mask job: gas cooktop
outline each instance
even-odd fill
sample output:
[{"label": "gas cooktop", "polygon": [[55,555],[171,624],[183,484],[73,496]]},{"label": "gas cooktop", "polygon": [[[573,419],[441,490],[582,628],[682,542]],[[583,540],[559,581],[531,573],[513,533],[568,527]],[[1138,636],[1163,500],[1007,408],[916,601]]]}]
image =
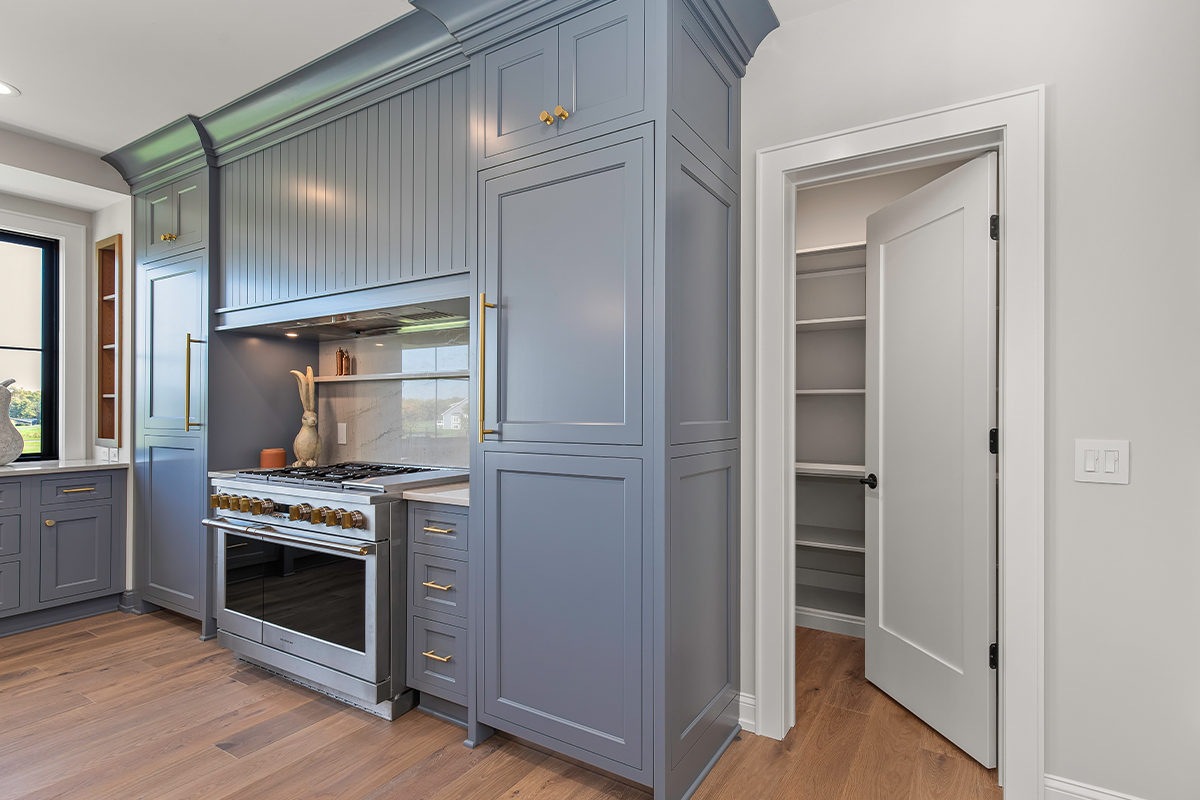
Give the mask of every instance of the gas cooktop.
[{"label": "gas cooktop", "polygon": [[398,491],[432,483],[442,483],[468,476],[467,470],[419,465],[391,464],[364,462],[349,462],[332,465],[309,467],[299,466],[270,469],[252,469],[237,472],[236,478],[285,485],[318,487],[328,490],[355,490],[377,492]]}]

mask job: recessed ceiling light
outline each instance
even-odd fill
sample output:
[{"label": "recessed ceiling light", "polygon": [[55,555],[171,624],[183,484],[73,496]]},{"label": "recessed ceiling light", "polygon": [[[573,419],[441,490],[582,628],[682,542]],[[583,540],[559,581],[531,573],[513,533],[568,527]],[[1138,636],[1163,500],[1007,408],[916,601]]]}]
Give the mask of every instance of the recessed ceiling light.
[{"label": "recessed ceiling light", "polygon": [[297,338],[299,334],[294,332],[287,332],[284,336],[291,338]]},{"label": "recessed ceiling light", "polygon": [[0,81],[0,96],[6,95],[17,96],[21,94],[21,93],[16,87],[2,81]]}]

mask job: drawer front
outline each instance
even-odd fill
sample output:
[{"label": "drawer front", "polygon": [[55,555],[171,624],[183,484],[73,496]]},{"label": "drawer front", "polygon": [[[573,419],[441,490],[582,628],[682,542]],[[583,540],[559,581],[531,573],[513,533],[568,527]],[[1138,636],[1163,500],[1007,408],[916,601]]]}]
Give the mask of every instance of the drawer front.
[{"label": "drawer front", "polygon": [[422,609],[466,619],[468,604],[467,563],[420,552],[413,552],[410,562],[410,596],[413,613],[419,613]]},{"label": "drawer front", "polygon": [[449,700],[466,701],[466,630],[415,616],[411,618],[408,681],[411,687]]},{"label": "drawer front", "polygon": [[17,556],[21,551],[21,515],[0,516],[0,559],[11,556]]},{"label": "drawer front", "polygon": [[22,486],[20,482],[16,481],[0,483],[0,509],[13,509],[20,508],[22,504]]},{"label": "drawer front", "polygon": [[434,505],[412,504],[409,510],[409,537],[413,543],[437,546],[463,551],[467,551],[467,515],[449,511],[445,508]]},{"label": "drawer front", "polygon": [[0,563],[0,614],[19,610],[21,593],[20,588],[20,562],[12,562],[8,563]]},{"label": "drawer front", "polygon": [[111,498],[112,490],[112,478],[108,475],[87,474],[79,476],[42,480],[41,485],[41,504],[46,505],[103,500]]}]

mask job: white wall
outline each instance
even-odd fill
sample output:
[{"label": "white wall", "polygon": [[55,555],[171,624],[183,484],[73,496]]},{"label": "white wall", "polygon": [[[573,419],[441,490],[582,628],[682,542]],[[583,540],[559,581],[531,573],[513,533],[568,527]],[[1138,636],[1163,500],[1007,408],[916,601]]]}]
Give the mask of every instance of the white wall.
[{"label": "white wall", "polygon": [[[94,258],[95,243],[116,234],[122,235],[121,261],[123,272],[121,319],[121,377],[120,397],[122,405],[121,439],[117,462],[132,464],[133,446],[132,390],[133,358],[133,295],[134,277],[132,225],[132,198],[127,198],[92,214],[92,253]],[[126,539],[126,590],[133,590],[133,497],[134,487],[131,473],[127,482],[128,505]],[[93,268],[88,295],[94,302],[97,290],[97,277]],[[95,353],[97,330],[93,324],[89,340],[89,351]],[[95,408],[92,412],[92,430],[96,431]],[[100,448],[94,448],[96,458],[101,458]]]},{"label": "white wall", "polygon": [[[1181,800],[1197,796],[1192,762],[1200,749],[1200,582],[1194,573],[1200,556],[1200,460],[1194,456],[1200,427],[1196,406],[1200,391],[1200,264],[1189,240],[1200,214],[1200,46],[1200,3],[1159,0],[1140,2],[929,0],[850,0],[788,22],[764,41],[743,84],[743,425],[753,431],[755,152],[760,148],[1035,85],[1047,85],[1047,474],[1046,770],[1051,774],[1152,800]],[[1132,482],[1127,486],[1077,485],[1073,480],[1073,440],[1078,437],[1130,438]],[[744,440],[743,631],[753,637],[753,441]],[[750,637],[743,655],[743,680],[754,680]],[[805,0],[772,0],[784,18]]]}]

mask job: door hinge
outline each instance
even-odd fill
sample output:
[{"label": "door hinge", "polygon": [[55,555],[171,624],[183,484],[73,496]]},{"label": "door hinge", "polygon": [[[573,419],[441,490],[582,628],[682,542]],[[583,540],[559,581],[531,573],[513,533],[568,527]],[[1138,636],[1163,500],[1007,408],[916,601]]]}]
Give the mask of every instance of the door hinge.
[{"label": "door hinge", "polygon": [[990,239],[998,241],[999,239],[999,215],[993,214],[990,218]]},{"label": "door hinge", "polygon": [[992,454],[998,454],[998,428],[992,428],[989,432],[989,452]]},{"label": "door hinge", "polygon": [[994,670],[998,669],[998,643],[992,643],[989,648],[989,667]]}]

